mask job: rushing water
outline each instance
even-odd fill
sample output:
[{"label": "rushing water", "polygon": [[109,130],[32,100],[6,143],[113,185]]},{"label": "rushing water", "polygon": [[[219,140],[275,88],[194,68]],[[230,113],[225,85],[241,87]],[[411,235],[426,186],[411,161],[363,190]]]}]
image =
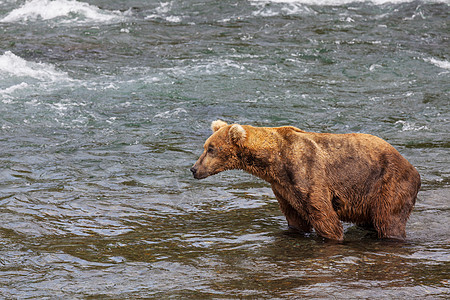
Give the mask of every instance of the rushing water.
[{"label": "rushing water", "polygon": [[[118,299],[142,297],[165,298],[430,298],[450,297],[450,79],[449,4],[447,0],[408,1],[294,0],[150,1],[0,0],[0,298],[89,298]],[[204,140],[210,135],[209,122],[216,119],[260,126],[293,125],[312,132],[363,132],[378,135],[393,144],[421,173],[423,185],[407,227],[407,242],[400,243],[378,240],[374,234],[345,223],[345,243],[329,243],[316,235],[302,236],[289,231],[268,184],[239,171],[226,172],[201,181],[194,180],[188,170],[201,153]]]}]

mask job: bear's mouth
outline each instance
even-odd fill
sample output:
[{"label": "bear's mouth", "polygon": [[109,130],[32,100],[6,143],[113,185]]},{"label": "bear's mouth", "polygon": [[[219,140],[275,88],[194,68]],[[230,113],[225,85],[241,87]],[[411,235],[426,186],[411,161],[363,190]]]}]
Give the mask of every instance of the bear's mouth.
[{"label": "bear's mouth", "polygon": [[203,179],[209,176],[205,174],[206,175],[197,174],[199,173],[194,173],[193,175],[195,179],[199,179],[197,180]]},{"label": "bear's mouth", "polygon": [[193,173],[193,177],[196,179],[203,179],[209,176],[207,175],[209,174],[198,172],[198,169],[194,167],[193,167],[189,170]]}]

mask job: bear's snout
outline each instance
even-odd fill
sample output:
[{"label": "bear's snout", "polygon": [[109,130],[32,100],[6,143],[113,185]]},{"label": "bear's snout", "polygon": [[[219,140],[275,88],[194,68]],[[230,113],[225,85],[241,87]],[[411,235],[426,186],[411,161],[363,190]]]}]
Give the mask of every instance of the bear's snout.
[{"label": "bear's snout", "polygon": [[198,169],[195,165],[189,170],[192,172],[194,178],[197,179],[201,179],[204,177],[199,176]]},{"label": "bear's snout", "polygon": [[190,170],[193,173],[193,177],[196,179],[203,179],[209,176],[210,175],[201,168],[201,170],[199,170],[198,166],[194,165]]},{"label": "bear's snout", "polygon": [[197,170],[194,166],[190,168],[190,170],[193,174],[194,176],[195,177]]}]

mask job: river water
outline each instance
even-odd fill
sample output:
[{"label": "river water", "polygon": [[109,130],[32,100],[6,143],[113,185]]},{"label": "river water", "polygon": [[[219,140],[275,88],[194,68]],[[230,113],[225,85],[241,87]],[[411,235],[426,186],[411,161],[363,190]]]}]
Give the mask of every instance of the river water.
[{"label": "river water", "polygon": [[[449,0],[406,1],[294,0],[150,1],[0,0],[0,299],[68,299],[181,298],[204,299],[360,298],[431,299],[450,297],[450,81]],[[345,223],[345,243],[330,243],[314,234],[303,236],[290,232],[268,184],[243,172],[229,171],[197,182],[188,171],[201,153],[204,140],[210,135],[210,122],[219,118],[228,122],[264,126],[293,125],[308,131],[341,133],[362,132],[381,136],[397,148],[421,172],[422,188],[407,227],[407,240],[403,243],[378,240],[374,234]]]}]

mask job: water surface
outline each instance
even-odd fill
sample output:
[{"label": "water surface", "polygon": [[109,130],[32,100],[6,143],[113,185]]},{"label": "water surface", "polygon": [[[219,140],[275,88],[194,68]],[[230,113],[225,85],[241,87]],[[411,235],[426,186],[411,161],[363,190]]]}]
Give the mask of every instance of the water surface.
[{"label": "water surface", "polygon": [[[56,0],[0,1],[0,274],[0,294],[6,298],[91,298],[118,299],[138,297],[161,298],[369,298],[448,298],[450,293],[450,185],[450,105],[449,1],[352,1],[348,0],[222,1],[90,1]],[[271,189],[265,182],[239,171],[226,172],[201,181],[194,180],[189,169],[201,153],[204,140],[210,135],[210,122],[216,119],[260,126],[293,125],[308,131],[341,133],[362,132],[381,136],[397,148],[421,173],[423,185],[407,227],[407,242],[401,243],[378,240],[374,233],[346,224],[344,244],[328,242],[314,234],[303,236],[289,231]]]}]

